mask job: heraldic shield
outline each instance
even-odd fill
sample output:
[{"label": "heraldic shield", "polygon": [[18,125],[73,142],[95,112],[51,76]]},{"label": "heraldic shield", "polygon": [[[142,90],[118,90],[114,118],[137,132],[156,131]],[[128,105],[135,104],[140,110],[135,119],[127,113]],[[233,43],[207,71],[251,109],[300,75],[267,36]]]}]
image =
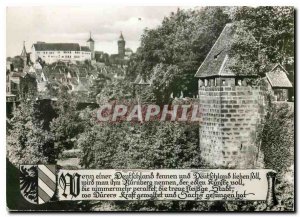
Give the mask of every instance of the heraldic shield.
[{"label": "heraldic shield", "polygon": [[47,202],[54,196],[56,188],[56,165],[20,165],[20,190],[23,197],[29,202],[35,204],[42,204]]}]

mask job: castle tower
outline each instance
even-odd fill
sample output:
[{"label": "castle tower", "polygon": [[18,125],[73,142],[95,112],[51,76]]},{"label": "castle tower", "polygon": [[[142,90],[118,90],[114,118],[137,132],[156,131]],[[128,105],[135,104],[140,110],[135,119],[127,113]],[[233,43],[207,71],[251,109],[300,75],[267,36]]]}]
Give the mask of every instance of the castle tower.
[{"label": "castle tower", "polygon": [[27,66],[28,62],[28,60],[27,53],[25,45],[25,41],[23,41],[23,47],[20,57],[21,57],[23,61],[24,67]]},{"label": "castle tower", "polygon": [[259,143],[257,138],[260,131],[261,123],[264,117],[264,99],[263,94],[264,90],[260,87],[252,87],[248,85],[246,81],[249,76],[238,76],[232,72],[228,66],[231,60],[228,54],[232,44],[235,32],[235,28],[233,24],[227,24],[220,35],[198,70],[195,76],[199,79],[199,102],[202,115],[199,132],[201,157],[209,168],[238,168],[242,169],[249,168],[260,168],[259,161],[261,156]]},{"label": "castle tower", "polygon": [[91,32],[90,31],[90,36],[88,40],[87,41],[87,45],[91,51],[91,58],[92,60],[95,59],[95,51],[94,47],[95,43],[91,36]]},{"label": "castle tower", "polygon": [[118,42],[118,54],[120,58],[124,58],[125,54],[125,45],[126,43],[122,34],[122,32],[121,32]]}]

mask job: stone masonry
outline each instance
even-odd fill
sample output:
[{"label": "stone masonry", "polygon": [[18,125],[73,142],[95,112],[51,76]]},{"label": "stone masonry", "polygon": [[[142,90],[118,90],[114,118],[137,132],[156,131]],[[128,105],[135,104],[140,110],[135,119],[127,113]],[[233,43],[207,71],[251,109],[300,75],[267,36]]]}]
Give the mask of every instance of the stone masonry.
[{"label": "stone masonry", "polygon": [[257,143],[257,137],[261,128],[261,124],[264,117],[264,95],[261,87],[241,86],[230,85],[224,86],[202,86],[200,81],[199,89],[200,107],[202,114],[202,120],[200,124],[200,150],[202,159],[211,167],[232,168],[254,168],[258,167],[257,162],[259,155],[259,143]]}]

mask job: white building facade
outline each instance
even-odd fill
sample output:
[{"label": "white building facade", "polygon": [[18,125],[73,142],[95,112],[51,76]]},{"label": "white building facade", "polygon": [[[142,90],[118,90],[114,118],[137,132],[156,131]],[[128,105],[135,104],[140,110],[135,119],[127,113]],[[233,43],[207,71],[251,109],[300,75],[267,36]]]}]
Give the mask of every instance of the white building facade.
[{"label": "white building facade", "polygon": [[89,47],[85,46],[81,46],[77,43],[52,43],[38,42],[34,44],[33,44],[31,48],[31,53],[30,57],[32,62],[36,62],[39,58],[49,64],[59,61],[68,62],[73,62],[80,61],[91,60],[92,56],[92,53]]}]

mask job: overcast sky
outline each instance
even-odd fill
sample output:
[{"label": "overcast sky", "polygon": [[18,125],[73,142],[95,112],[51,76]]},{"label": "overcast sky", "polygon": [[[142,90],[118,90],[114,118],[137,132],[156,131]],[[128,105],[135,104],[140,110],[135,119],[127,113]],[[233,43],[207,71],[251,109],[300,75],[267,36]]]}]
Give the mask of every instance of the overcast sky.
[{"label": "overcast sky", "polygon": [[152,7],[141,6],[137,7],[93,7],[11,7],[7,8],[7,30],[6,34],[7,42],[7,56],[11,56],[20,55],[22,48],[23,41],[26,41],[26,48],[29,53],[32,44],[37,41],[52,42],[74,42],[82,45],[86,45],[86,41],[89,36],[89,31],[92,31],[92,36],[95,41],[95,50],[104,51],[111,54],[117,52],[117,40],[122,30],[126,43],[126,47],[132,48],[135,52],[140,43],[140,37],[144,28],[153,28],[160,24],[164,16],[168,16],[172,11],[176,11],[178,7]]}]

